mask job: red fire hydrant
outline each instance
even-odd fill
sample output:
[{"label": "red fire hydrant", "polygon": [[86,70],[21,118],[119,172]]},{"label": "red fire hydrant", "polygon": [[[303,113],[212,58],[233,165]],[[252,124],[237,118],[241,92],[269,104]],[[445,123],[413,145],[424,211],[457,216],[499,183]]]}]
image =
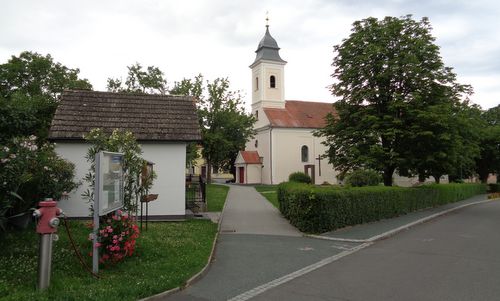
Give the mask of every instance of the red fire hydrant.
[{"label": "red fire hydrant", "polygon": [[63,213],[61,209],[56,207],[57,203],[52,199],[48,198],[38,204],[40,208],[35,210],[33,214],[38,220],[36,231],[40,234],[39,256],[38,265],[38,289],[41,290],[47,288],[50,283],[52,252],[52,243],[54,239],[60,222],[58,216],[62,215]]}]

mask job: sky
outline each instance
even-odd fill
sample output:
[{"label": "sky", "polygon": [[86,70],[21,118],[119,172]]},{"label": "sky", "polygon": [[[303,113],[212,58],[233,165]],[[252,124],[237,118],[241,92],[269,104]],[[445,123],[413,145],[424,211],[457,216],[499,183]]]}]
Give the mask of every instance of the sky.
[{"label": "sky", "polygon": [[470,99],[484,109],[499,105],[500,98],[500,2],[493,0],[422,0],[418,1],[402,0],[270,0],[266,1],[246,0],[121,0],[71,0],[0,0],[0,64],[6,63],[11,56],[26,50],[52,55],[55,60],[70,68],[79,68],[81,77],[89,79],[95,90],[105,91],[107,78],[126,78],[127,67],[137,62],[144,66],[156,65],[164,72],[170,87],[184,78],[191,78],[200,73],[210,80],[219,77],[229,77],[232,90],[239,90],[248,106],[251,99],[251,72],[248,66],[255,60],[255,50],[265,32],[266,16],[268,11],[271,35],[277,40],[282,58],[288,62],[285,68],[285,99],[330,102],[336,101],[327,87],[333,83],[331,66],[334,56],[333,47],[349,36],[353,22],[369,17],[401,16],[412,14],[415,19],[429,17],[433,29],[432,33],[441,49],[441,55],[446,66],[453,67],[459,83],[472,85],[475,92]]}]

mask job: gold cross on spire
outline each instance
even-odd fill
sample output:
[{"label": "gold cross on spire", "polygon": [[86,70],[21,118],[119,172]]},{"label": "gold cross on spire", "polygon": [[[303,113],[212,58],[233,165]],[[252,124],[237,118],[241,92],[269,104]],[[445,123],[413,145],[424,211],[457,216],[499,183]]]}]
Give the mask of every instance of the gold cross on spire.
[{"label": "gold cross on spire", "polygon": [[265,18],[266,22],[266,27],[269,27],[269,13],[270,12],[266,11],[266,20]]}]

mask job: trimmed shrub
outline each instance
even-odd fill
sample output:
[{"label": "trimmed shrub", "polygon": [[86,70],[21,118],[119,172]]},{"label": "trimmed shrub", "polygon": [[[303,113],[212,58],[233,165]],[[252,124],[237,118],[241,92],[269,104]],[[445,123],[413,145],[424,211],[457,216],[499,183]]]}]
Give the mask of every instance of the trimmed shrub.
[{"label": "trimmed shrub", "polygon": [[373,170],[367,170],[359,169],[347,174],[345,178],[345,184],[355,187],[372,186],[377,186],[382,182],[382,178],[380,174]]},{"label": "trimmed shrub", "polygon": [[281,212],[293,225],[303,232],[314,233],[320,233],[351,225],[359,224],[397,216],[418,210],[461,200],[486,191],[486,186],[481,184],[454,184],[426,185],[415,188],[389,187],[381,186],[372,187],[338,188],[317,187],[300,183],[289,182],[278,185],[278,198]]},{"label": "trimmed shrub", "polygon": [[292,182],[302,183],[311,184],[312,182],[312,181],[311,177],[307,174],[303,172],[295,172],[289,175],[289,181]]}]

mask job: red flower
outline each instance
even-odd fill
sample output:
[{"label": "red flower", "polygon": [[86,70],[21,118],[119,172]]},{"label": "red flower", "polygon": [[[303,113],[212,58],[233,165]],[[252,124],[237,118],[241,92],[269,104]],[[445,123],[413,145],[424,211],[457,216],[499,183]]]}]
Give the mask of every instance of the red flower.
[{"label": "red flower", "polygon": [[135,251],[136,241],[140,234],[139,228],[135,222],[134,218],[127,214],[122,212],[121,214],[116,215],[112,213],[103,219],[98,235],[98,240],[101,247],[99,250],[100,254],[100,261],[102,264],[117,263],[133,255]]}]

